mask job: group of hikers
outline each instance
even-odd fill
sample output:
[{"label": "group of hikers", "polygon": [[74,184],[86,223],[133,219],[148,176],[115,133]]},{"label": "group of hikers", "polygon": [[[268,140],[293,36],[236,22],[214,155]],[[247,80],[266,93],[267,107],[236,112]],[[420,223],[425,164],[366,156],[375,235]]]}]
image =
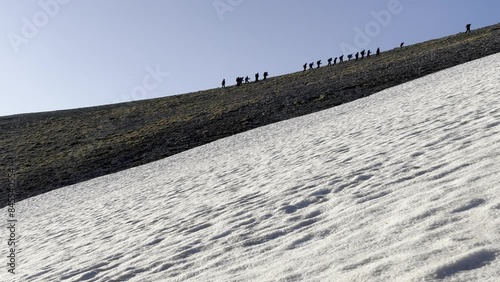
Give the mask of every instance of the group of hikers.
[{"label": "group of hikers", "polygon": [[[364,59],[366,54],[367,58],[371,57],[372,52],[370,51],[372,50],[365,51],[367,50],[362,50],[361,52],[357,52],[355,55],[351,54],[347,55],[347,57],[348,61],[352,60],[354,56],[355,60]],[[332,66],[332,62],[333,60],[333,65],[336,65],[338,60],[340,64],[344,62],[344,55],[341,55],[343,56],[328,59],[328,66]],[[309,66],[309,70],[313,69],[314,67],[314,62],[310,63],[305,63],[303,66],[303,71],[306,71],[308,66]],[[467,24],[465,33],[470,33],[471,31],[471,24]],[[321,67],[322,61],[320,60],[316,62],[317,69]],[[379,47],[377,49],[374,55],[379,56],[381,52]],[[405,43],[401,41],[400,46],[400,48],[403,48]]]},{"label": "group of hikers", "polygon": [[[347,55],[348,61],[351,61],[354,57],[356,61],[360,59],[370,58],[372,54],[371,50],[365,51],[367,50],[363,50],[355,54],[351,54]],[[328,66],[336,65],[337,62],[342,63],[344,62],[344,54],[343,56],[328,59]],[[241,77],[237,77],[236,80],[237,86],[241,86],[244,80],[245,84],[250,83],[250,79],[247,75],[245,78]],[[303,71],[306,71],[308,66],[311,71],[314,67],[314,62],[311,63],[305,63],[303,66]],[[471,24],[467,24],[465,33],[471,33]],[[322,61],[320,60],[316,62],[317,69],[321,67]],[[380,48],[377,48],[376,53],[375,51],[375,56],[379,56],[381,52]],[[266,80],[268,76],[268,72],[264,72],[263,76],[263,80]],[[259,82],[259,72],[255,76],[255,82]],[[226,88],[226,82],[223,78],[222,84],[222,88]],[[404,42],[400,43],[400,48],[404,48]]]},{"label": "group of hikers", "polygon": [[[356,61],[357,60],[366,58],[364,57],[370,58],[372,53],[371,50],[365,51],[367,50],[362,50],[361,52],[357,52],[354,56]],[[338,60],[339,64],[344,62],[344,55],[341,55],[343,56],[328,59],[328,66],[336,65]],[[314,68],[314,63],[315,62],[307,64],[306,62],[303,66],[303,70],[305,71],[307,70],[307,66],[309,66],[309,70]],[[322,60],[320,60],[316,62],[317,68],[321,68]],[[353,58],[353,54],[349,54],[347,56],[349,62]],[[380,48],[377,48],[376,52],[376,56],[379,56],[381,51],[380,52]],[[333,60],[333,65],[332,63]]]},{"label": "group of hikers", "polygon": [[[237,77],[236,80],[237,86],[241,86],[243,83],[244,80],[245,84],[250,83],[250,79],[247,75],[245,78],[241,77]],[[255,76],[255,82],[259,82],[260,73],[256,73]],[[263,75],[263,80],[266,80],[269,75],[269,73],[268,72],[264,72]],[[222,88],[225,88],[226,86],[226,82],[224,78],[222,81]]]}]

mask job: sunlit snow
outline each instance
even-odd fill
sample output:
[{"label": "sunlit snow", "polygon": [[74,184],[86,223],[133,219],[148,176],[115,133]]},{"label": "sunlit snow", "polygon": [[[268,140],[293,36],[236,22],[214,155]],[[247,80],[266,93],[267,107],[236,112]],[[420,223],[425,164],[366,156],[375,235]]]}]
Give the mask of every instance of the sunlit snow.
[{"label": "sunlit snow", "polygon": [[[267,126],[212,143],[157,162],[57,190],[18,203],[19,223],[19,245],[17,277],[20,281],[400,281],[500,281],[500,55],[494,55],[389,89],[364,99],[314,114]],[[12,277],[5,271],[0,275],[9,281]]]}]

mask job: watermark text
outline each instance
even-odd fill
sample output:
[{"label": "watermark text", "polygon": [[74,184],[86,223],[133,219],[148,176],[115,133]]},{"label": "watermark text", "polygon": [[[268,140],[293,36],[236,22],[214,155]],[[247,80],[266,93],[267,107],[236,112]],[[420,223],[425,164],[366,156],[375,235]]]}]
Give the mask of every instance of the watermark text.
[{"label": "watermark text", "polygon": [[38,3],[40,9],[31,16],[31,18],[23,17],[21,18],[22,23],[21,32],[19,33],[10,32],[7,36],[11,45],[11,46],[17,55],[20,51],[20,47],[25,44],[28,44],[30,40],[36,37],[41,29],[48,25],[50,19],[55,17],[61,12],[61,7],[69,3],[72,0],[40,0]]},{"label": "watermark text", "polygon": [[383,29],[388,27],[391,23],[394,17],[394,16],[398,15],[403,12],[404,8],[400,0],[389,0],[387,4],[386,9],[383,9],[377,12],[372,10],[370,13],[373,19],[365,24],[364,28],[360,28],[359,26],[354,27],[354,32],[353,45],[343,41],[340,45],[341,53],[345,55],[351,54],[366,48],[370,45],[372,39],[380,35]]},{"label": "watermark text", "polygon": [[221,21],[224,21],[225,17],[224,16],[227,12],[231,12],[235,10],[235,8],[239,6],[244,1],[242,0],[215,0],[213,3],[214,8],[218,16]]},{"label": "watermark text", "polygon": [[7,214],[6,227],[9,232],[7,243],[8,252],[7,259],[7,271],[12,274],[15,274],[16,266],[16,224],[17,224],[15,204],[16,190],[16,176],[14,166],[13,166],[7,172],[8,176],[7,197]]}]

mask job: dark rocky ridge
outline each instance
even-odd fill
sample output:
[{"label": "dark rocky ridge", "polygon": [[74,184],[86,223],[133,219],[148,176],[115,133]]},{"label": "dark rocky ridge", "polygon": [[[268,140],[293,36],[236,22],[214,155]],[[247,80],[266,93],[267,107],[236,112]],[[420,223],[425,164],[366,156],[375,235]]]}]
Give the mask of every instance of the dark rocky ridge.
[{"label": "dark rocky ridge", "polygon": [[264,82],[223,89],[215,89],[171,97],[89,108],[52,112],[0,117],[0,162],[2,190],[0,198],[1,208],[6,206],[7,171],[10,167],[15,166],[17,201],[41,194],[54,189],[157,160],[232,135],[265,125],[322,110],[361,98],[402,83],[460,64],[500,52],[500,24],[473,31],[470,35],[463,33],[385,52],[381,56],[308,71],[271,78]]}]

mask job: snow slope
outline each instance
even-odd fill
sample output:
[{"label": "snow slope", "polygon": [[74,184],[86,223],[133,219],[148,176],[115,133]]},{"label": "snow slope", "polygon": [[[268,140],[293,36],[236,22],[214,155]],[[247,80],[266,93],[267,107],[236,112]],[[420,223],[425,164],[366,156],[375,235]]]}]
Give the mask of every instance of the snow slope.
[{"label": "snow slope", "polygon": [[[367,98],[329,110],[264,127],[215,142],[157,162],[57,190],[18,203],[20,238],[18,281],[354,281],[500,281],[500,54],[450,69],[382,92]],[[6,271],[0,276],[11,280]]]}]

